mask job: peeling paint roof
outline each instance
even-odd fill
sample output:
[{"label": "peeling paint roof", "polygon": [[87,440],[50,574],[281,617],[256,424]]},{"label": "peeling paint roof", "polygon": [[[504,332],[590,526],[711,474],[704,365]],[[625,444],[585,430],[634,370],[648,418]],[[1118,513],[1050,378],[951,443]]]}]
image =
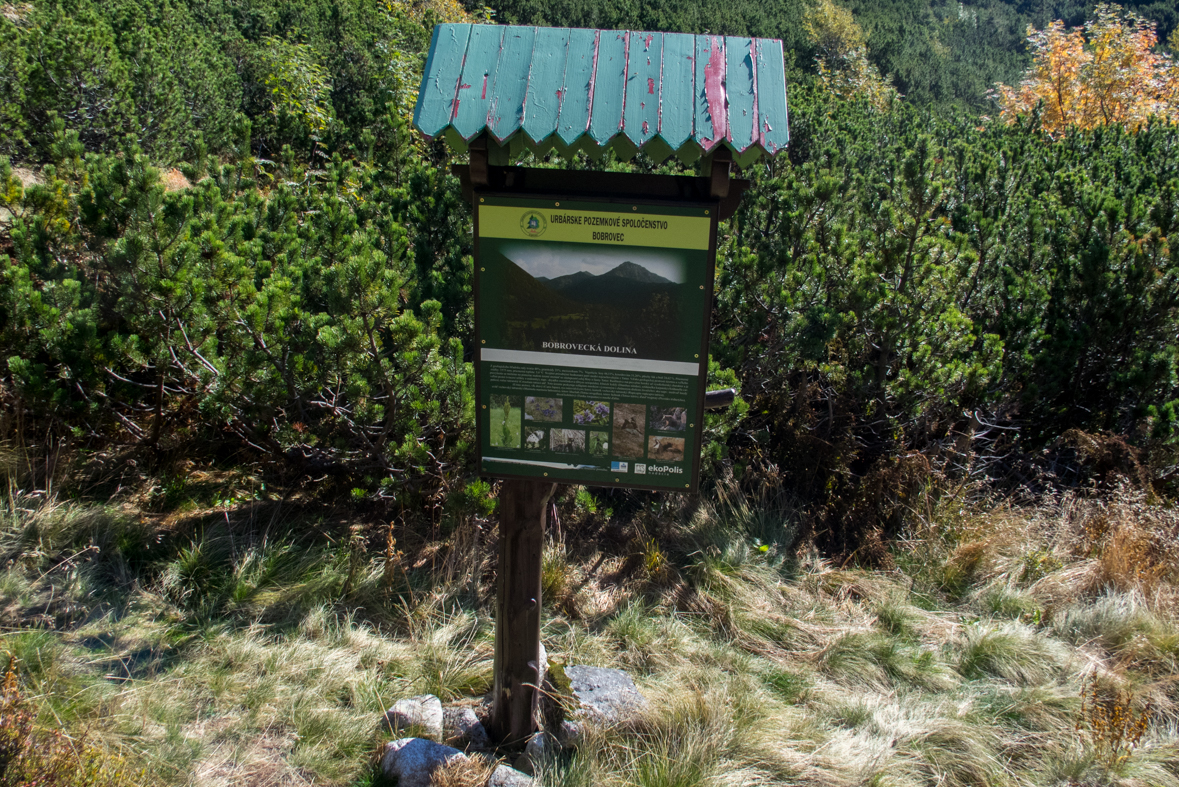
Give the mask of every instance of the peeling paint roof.
[{"label": "peeling paint roof", "polygon": [[640,148],[658,162],[674,154],[687,163],[724,145],[739,165],[749,164],[761,155],[774,156],[788,143],[786,88],[782,44],[780,40],[688,34],[489,25],[444,24],[436,25],[414,115],[414,126],[429,139],[442,135],[459,151],[485,130],[514,156],[528,149],[541,154],[554,148],[564,155],[579,149],[596,158],[609,148],[627,160]]}]

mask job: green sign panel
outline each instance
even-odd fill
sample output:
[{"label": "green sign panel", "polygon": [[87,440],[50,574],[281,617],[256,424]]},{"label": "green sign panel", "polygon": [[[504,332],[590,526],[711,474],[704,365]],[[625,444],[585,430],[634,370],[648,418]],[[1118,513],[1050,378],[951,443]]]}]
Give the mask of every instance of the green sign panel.
[{"label": "green sign panel", "polygon": [[716,206],[577,201],[482,195],[476,202],[476,311],[479,459],[484,476],[548,479],[559,482],[657,489],[695,489],[698,475],[714,258]]}]

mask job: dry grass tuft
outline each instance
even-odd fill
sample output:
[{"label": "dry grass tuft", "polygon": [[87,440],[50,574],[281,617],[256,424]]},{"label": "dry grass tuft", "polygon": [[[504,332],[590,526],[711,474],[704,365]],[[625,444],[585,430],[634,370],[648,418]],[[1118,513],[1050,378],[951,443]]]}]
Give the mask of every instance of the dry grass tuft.
[{"label": "dry grass tuft", "polygon": [[190,183],[180,170],[175,168],[170,168],[161,172],[160,180],[166,191],[169,192],[179,191],[191,187]]},{"label": "dry grass tuft", "polygon": [[496,766],[495,761],[477,756],[473,757],[460,757],[456,756],[434,771],[430,777],[430,787],[484,787],[487,783]]},{"label": "dry grass tuft", "polygon": [[1069,653],[1067,649],[1031,628],[1019,623],[1008,623],[993,629],[982,626],[971,627],[966,632],[957,669],[968,680],[994,676],[1017,686],[1042,685],[1048,683],[1066,666]]}]

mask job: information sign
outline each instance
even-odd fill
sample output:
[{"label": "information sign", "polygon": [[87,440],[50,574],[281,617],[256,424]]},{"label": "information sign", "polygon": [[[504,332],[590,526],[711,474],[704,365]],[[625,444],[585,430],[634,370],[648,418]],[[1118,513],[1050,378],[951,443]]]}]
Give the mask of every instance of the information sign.
[{"label": "information sign", "polygon": [[698,478],[716,230],[716,205],[538,199],[483,194],[476,199],[476,315],[479,460],[483,475],[653,489],[695,489]]}]

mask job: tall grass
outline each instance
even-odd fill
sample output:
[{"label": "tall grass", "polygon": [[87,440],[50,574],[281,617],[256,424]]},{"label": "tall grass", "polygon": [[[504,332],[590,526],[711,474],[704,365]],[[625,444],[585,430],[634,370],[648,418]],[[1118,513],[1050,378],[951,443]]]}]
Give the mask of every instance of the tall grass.
[{"label": "tall grass", "polygon": [[[1179,722],[1175,582],[1167,572],[1175,547],[1143,535],[1169,532],[1170,512],[1126,491],[1100,502],[1063,498],[1028,507],[943,505],[913,515],[908,538],[894,548],[897,571],[833,566],[798,541],[799,512],[770,485],[754,493],[733,483],[701,503],[670,497],[663,506],[612,517],[619,536],[601,537],[605,515],[572,494],[561,506],[562,530],[546,543],[544,641],[554,662],[621,667],[633,675],[651,704],[645,712],[612,727],[587,726],[579,747],[538,764],[541,785],[861,785],[1179,784],[1175,767]],[[18,659],[23,693],[43,729],[85,730],[96,745],[130,758],[152,784],[370,783],[370,755],[388,734],[381,715],[396,699],[426,692],[476,705],[491,683],[494,531],[485,520],[464,519],[426,536],[398,523],[393,582],[388,567],[389,525],[331,512],[286,510],[259,501],[163,516],[116,505],[87,505],[11,496],[0,523],[4,626],[0,648]],[[1083,687],[1092,674],[1138,709],[1151,707],[1140,743],[1122,761],[1101,757],[1099,741],[1076,732],[1085,719]],[[1136,544],[1150,543],[1151,572],[1124,572],[1106,555],[1124,548],[1115,533]],[[658,549],[664,568],[651,572],[643,555]],[[445,778],[464,785],[482,775],[456,771]]]}]

